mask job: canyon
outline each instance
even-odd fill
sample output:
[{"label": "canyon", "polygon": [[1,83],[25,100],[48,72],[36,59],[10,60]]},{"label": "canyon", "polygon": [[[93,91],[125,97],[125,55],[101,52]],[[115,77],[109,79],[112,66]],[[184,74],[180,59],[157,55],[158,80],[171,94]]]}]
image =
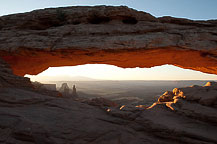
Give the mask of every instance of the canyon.
[{"label": "canyon", "polygon": [[0,142],[9,144],[56,143],[74,143],[78,144],[87,143],[115,143],[119,144],[124,143],[177,143],[208,144],[217,143],[217,82],[209,82],[204,86],[194,86],[183,88],[178,88],[171,92],[164,93],[153,106],[139,106],[135,107],[125,106],[120,106],[106,99],[96,99],[90,100],[79,98],[70,98],[62,96],[58,91],[41,90],[34,86],[28,78],[22,77],[26,74],[37,74],[53,66],[71,66],[85,64],[110,64],[125,68],[142,67],[151,67],[166,64],[171,64],[180,67],[217,75],[217,20],[199,21],[169,17],[163,17],[157,18],[145,12],[138,11],[122,6],[118,7],[108,6],[96,6],[94,7],[72,7],[43,9],[25,13],[9,15],[0,17]]}]

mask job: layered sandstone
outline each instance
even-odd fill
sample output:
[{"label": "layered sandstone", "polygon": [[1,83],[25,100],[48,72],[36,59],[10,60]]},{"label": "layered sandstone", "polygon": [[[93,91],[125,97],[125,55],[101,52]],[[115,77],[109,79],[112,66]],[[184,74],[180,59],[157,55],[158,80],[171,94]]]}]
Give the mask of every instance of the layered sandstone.
[{"label": "layered sandstone", "polygon": [[30,81],[30,79],[25,77],[19,76],[14,75],[11,68],[7,63],[0,59],[0,88],[9,87],[16,87],[32,89],[33,87]]},{"label": "layered sandstone", "polygon": [[75,7],[53,8],[38,10],[26,13],[4,16],[0,17],[0,57],[9,64],[15,74],[22,76],[26,74],[37,74],[52,66],[71,66],[90,63],[110,64],[125,68],[134,67],[151,67],[166,64],[170,64],[184,68],[196,70],[208,73],[217,74],[217,20],[201,21],[197,21],[168,17],[157,18],[147,13],[131,9],[126,7],[100,6],[94,7]]},{"label": "layered sandstone", "polygon": [[126,143],[130,144],[141,143],[159,143],[163,144],[172,143],[212,144],[217,142],[217,82],[209,82],[204,86],[195,86],[184,88],[177,88],[172,92],[166,92],[153,107],[140,106],[141,108],[123,106],[121,107],[111,101],[101,98],[86,100],[78,98],[74,99],[62,96],[56,91],[42,91],[39,87],[33,86],[28,78],[20,77],[26,74],[37,74],[51,66],[76,65],[90,63],[98,63],[111,64],[123,67],[148,67],[165,64],[171,64],[182,67],[210,73],[217,74],[217,24],[216,20],[208,21],[193,21],[168,17],[156,18],[147,13],[138,11],[124,7],[113,7],[100,6],[96,7],[74,7],[38,10],[28,13],[11,15],[0,17],[0,132],[0,143],[24,143],[28,144],[39,143],[57,144],[73,143],[77,144],[96,143],[102,144],[113,143]]},{"label": "layered sandstone", "polygon": [[[177,96],[180,91],[183,91],[187,98],[180,98],[177,102],[172,104],[173,110],[163,105],[163,102],[150,109],[138,108],[128,106],[122,107],[117,106],[114,102],[101,98],[89,100],[81,99],[75,99],[63,97],[56,97],[34,91],[12,87],[8,88],[0,88],[0,143],[24,144],[38,144],[42,143],[55,144],[63,144],[72,142],[76,144],[111,144],[109,143],[119,144],[123,143],[132,144],[138,143],[141,144],[158,143],[162,144],[175,143],[180,144],[184,143],[193,144],[212,144],[217,143],[217,139],[216,135],[217,131],[217,110],[216,95],[217,94],[216,83],[211,83],[211,86],[197,86],[178,89],[178,93],[172,93]],[[202,99],[210,98],[211,94],[213,103],[208,105],[200,102]],[[167,92],[165,95],[170,96]],[[197,95],[201,92],[201,95]]]}]

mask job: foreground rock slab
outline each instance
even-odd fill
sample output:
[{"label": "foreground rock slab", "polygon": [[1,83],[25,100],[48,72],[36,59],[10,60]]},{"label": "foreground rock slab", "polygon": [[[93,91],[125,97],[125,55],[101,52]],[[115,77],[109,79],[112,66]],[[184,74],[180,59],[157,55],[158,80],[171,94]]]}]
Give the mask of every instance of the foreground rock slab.
[{"label": "foreground rock slab", "polygon": [[[79,144],[107,144],[111,143],[118,144],[125,143],[130,144],[141,143],[139,144],[160,143],[164,144],[171,143],[208,144],[217,143],[217,139],[216,135],[217,131],[217,110],[216,103],[209,106],[203,105],[197,100],[188,100],[187,98],[181,99],[171,106],[176,110],[172,110],[161,103],[150,109],[142,108],[138,108],[131,106],[125,106],[120,108],[116,105],[105,99],[94,100],[76,99],[61,97],[56,97],[52,95],[46,95],[33,90],[29,90],[22,88],[5,87],[0,89],[0,143],[13,144],[43,144],[41,143],[60,144],[70,143]],[[209,90],[202,96],[206,97],[210,90],[217,90],[214,84],[202,87],[197,85],[197,89],[209,88]],[[193,93],[195,87],[191,87],[187,88],[183,88]]]}]

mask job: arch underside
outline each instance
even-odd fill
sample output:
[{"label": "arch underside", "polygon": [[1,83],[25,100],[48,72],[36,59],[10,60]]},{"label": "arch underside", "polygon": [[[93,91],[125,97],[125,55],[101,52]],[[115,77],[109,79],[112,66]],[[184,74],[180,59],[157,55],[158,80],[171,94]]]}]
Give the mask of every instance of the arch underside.
[{"label": "arch underside", "polygon": [[55,8],[32,11],[27,13],[11,15],[0,17],[0,58],[7,62],[15,74],[21,76],[28,74],[35,75],[45,70],[49,67],[66,66],[72,66],[86,64],[109,64],[125,68],[144,67],[150,67],[168,64],[174,65],[182,68],[195,70],[207,73],[217,74],[217,20],[201,21],[196,21],[180,18],[165,17],[157,18],[147,13],[134,10],[126,7],[97,6],[95,7],[77,7]]},{"label": "arch underside", "polygon": [[166,64],[170,64],[176,66],[187,69],[190,69],[207,73],[213,74],[217,74],[217,60],[214,58],[199,51],[182,49],[171,47],[166,48],[148,49],[139,49],[129,50],[125,49],[119,50],[83,50],[79,50],[73,49],[48,51],[42,50],[36,50],[20,49],[18,54],[12,54],[5,52],[1,52],[1,57],[9,64],[13,71],[15,75],[23,76],[26,74],[36,75],[50,67],[69,66],[73,66],[85,64],[108,64],[113,65],[124,68],[133,68],[137,67],[144,68],[149,68],[154,66],[158,66]]},{"label": "arch underside", "polygon": [[[195,86],[183,88],[176,88],[171,92],[167,92],[162,95],[158,102],[154,103],[155,108],[151,110],[144,110],[151,107],[144,105],[140,105],[140,109],[134,109],[133,105],[122,111],[119,107],[114,108],[106,101],[96,100],[86,101],[83,97],[74,98],[64,97],[60,99],[60,93],[55,91],[42,90],[33,84],[28,77],[22,77],[26,74],[36,75],[50,67],[67,66],[72,66],[86,64],[109,64],[125,68],[144,67],[150,67],[168,64],[174,65],[182,68],[194,70],[212,74],[217,74],[217,20],[197,21],[168,17],[156,18],[150,14],[125,7],[101,6],[85,7],[75,6],[77,7],[53,8],[38,10],[26,13],[9,15],[0,17],[0,84],[1,130],[6,138],[0,136],[0,141],[18,143],[22,141],[34,143],[38,140],[45,143],[54,143],[53,140],[64,143],[69,143],[72,141],[76,143],[105,143],[105,140],[113,141],[121,143],[137,142],[138,143],[170,143],[175,140],[178,143],[217,143],[216,131],[217,133],[217,114],[217,95],[216,82],[207,83],[205,86]],[[159,106],[165,104],[169,109]],[[86,126],[91,124],[90,131]],[[175,110],[175,113],[170,111],[170,109]]]}]

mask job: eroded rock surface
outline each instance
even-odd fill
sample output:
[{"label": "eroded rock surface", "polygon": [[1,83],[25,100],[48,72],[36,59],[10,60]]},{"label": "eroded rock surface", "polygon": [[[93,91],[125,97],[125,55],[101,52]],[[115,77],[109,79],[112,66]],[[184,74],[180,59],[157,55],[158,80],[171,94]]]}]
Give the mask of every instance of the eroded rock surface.
[{"label": "eroded rock surface", "polygon": [[29,78],[21,77],[23,76],[18,76],[14,75],[11,68],[6,62],[1,59],[0,60],[0,88],[9,87],[15,87],[26,88],[31,89],[32,87],[32,85]]},{"label": "eroded rock surface", "polygon": [[167,91],[166,94],[165,93],[159,97],[158,102],[156,102],[151,106],[147,108],[150,109],[160,105],[165,105],[172,110],[176,111],[176,112],[184,114],[193,117],[197,117],[197,118],[202,120],[209,121],[211,120],[212,122],[217,123],[217,82],[212,81],[214,82],[209,82],[203,86],[199,86],[195,85],[189,87],[181,88],[174,88],[173,92],[172,93],[171,91],[169,96]]},{"label": "eroded rock surface", "polygon": [[84,144],[109,144],[121,143],[134,144],[160,143],[164,144],[173,143],[212,144],[217,143],[217,114],[216,83],[212,82],[202,86],[195,86],[175,89],[171,92],[165,93],[151,109],[146,106],[134,107],[118,107],[115,103],[102,99],[96,99],[89,102],[79,98],[75,99],[59,96],[59,92],[43,91],[33,86],[28,78],[21,77],[15,75],[36,74],[52,66],[76,65],[90,63],[98,63],[111,64],[123,67],[148,67],[165,64],[171,64],[182,67],[217,74],[216,48],[217,30],[217,21],[193,21],[168,17],[156,18],[146,13],[133,10],[126,7],[75,7],[39,10],[28,13],[0,17],[0,132],[0,143],[13,144],[29,144],[38,143],[63,144],[67,143]]},{"label": "eroded rock surface", "polygon": [[[172,143],[207,144],[212,144],[217,143],[217,139],[216,135],[217,131],[217,104],[215,99],[213,104],[208,106],[199,102],[202,98],[214,94],[209,91],[217,91],[215,84],[213,81],[212,84],[208,86],[197,86],[177,89],[172,92],[176,96],[178,92],[183,91],[187,98],[180,97],[177,102],[170,105],[175,109],[173,110],[163,105],[163,102],[150,109],[127,106],[120,108],[114,103],[108,100],[99,98],[91,101],[92,102],[77,98],[75,99],[60,97],[55,97],[39,93],[35,91],[17,88],[0,88],[0,143],[13,144],[38,144],[42,143],[59,144],[71,143],[78,144],[88,144],[92,143],[97,144],[111,144],[109,143],[119,144],[123,143],[132,144],[138,143],[140,144],[159,143],[163,144]],[[198,91],[202,91],[203,95],[198,96]]]},{"label": "eroded rock surface", "polygon": [[92,63],[112,64],[121,67],[149,67],[167,64],[172,64],[179,67],[201,71],[203,72],[217,74],[217,24],[216,20],[202,21],[194,21],[186,19],[182,19],[169,17],[156,18],[150,14],[125,7],[100,6],[94,7],[77,7],[55,8],[36,10],[31,12],[0,17],[0,57],[6,61],[11,67],[16,75],[22,76],[26,74],[37,74],[52,66],[71,66]]}]

